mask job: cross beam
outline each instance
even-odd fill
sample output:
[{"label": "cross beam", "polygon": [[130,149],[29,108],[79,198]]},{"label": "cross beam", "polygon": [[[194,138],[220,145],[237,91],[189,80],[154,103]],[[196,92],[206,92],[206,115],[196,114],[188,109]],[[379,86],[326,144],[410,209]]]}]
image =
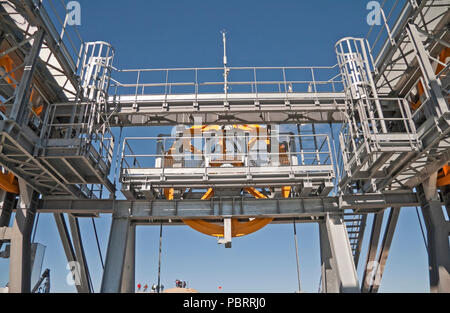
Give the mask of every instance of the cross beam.
[{"label": "cross beam", "polygon": [[351,209],[356,213],[371,213],[391,207],[407,207],[419,205],[419,200],[414,192],[407,191],[403,192],[350,195],[336,197],[285,199],[256,199],[236,197],[223,197],[210,200],[175,200],[171,201],[165,200],[141,201],[117,200],[41,200],[38,212],[45,213],[98,214],[114,214],[116,218],[128,218],[140,223],[150,223],[153,219],[156,224],[175,219],[221,219],[225,216],[233,216],[234,218],[269,217],[275,218],[275,222],[285,223],[292,223],[292,218],[323,216],[327,214],[342,214],[343,210]]}]

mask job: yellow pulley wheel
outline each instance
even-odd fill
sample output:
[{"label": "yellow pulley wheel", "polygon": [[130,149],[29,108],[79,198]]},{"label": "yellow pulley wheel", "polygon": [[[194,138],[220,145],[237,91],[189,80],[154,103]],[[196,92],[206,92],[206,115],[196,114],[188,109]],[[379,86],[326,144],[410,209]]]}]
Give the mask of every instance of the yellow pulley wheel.
[{"label": "yellow pulley wheel", "polygon": [[[232,224],[231,228],[232,232],[232,237],[240,237],[248,235],[257,231],[263,228],[272,222],[274,220],[271,218],[260,218],[247,222],[240,222],[236,219],[232,219]],[[217,237],[224,237],[224,230],[223,226],[205,221],[206,220],[183,220],[184,223],[192,228],[197,231],[206,235]]]},{"label": "yellow pulley wheel", "polygon": [[[263,228],[272,222],[274,218],[257,218],[249,220],[248,222],[242,222],[237,219],[232,219],[231,226],[232,237],[241,237],[255,232]],[[224,229],[222,225],[213,223],[203,220],[184,219],[183,222],[190,227],[199,232],[209,236],[218,237],[224,237]],[[256,132],[257,137],[252,139],[248,144],[249,149],[258,141],[261,125],[233,125],[233,128],[248,131]],[[220,126],[214,125],[209,126],[193,126],[188,130],[189,135],[193,136],[196,130],[202,132],[213,131],[217,131],[221,130]],[[253,187],[248,187],[243,190],[258,199],[266,199],[267,197],[262,193]],[[166,188],[163,190],[166,200],[174,200],[174,188]],[[214,195],[214,189],[211,188],[203,195],[202,200],[210,200]],[[282,196],[285,198],[289,198],[291,191],[291,187],[287,186],[282,188]],[[202,153],[195,148],[190,144],[188,144],[189,148],[187,149],[194,153]],[[166,158],[169,161],[172,157],[174,147],[172,147],[168,152]],[[282,157],[286,155],[285,147],[281,147],[280,152]],[[222,140],[219,144],[222,148],[225,155],[225,144]],[[211,165],[219,167],[221,162]],[[266,139],[267,146],[270,144],[270,140]]]},{"label": "yellow pulley wheel", "polygon": [[[257,231],[263,228],[272,222],[274,220],[271,218],[257,218],[247,222],[240,222],[236,219],[232,219],[231,227],[232,233],[232,237],[240,237],[248,235]],[[206,235],[217,237],[224,237],[224,231],[223,226],[205,221],[206,220],[183,220],[184,223],[192,228],[197,231]],[[250,187],[248,188],[244,188],[245,191],[251,194],[256,198],[261,199],[267,198],[266,196],[254,188]],[[214,196],[214,191],[211,187],[204,195],[201,200],[207,200]]]}]

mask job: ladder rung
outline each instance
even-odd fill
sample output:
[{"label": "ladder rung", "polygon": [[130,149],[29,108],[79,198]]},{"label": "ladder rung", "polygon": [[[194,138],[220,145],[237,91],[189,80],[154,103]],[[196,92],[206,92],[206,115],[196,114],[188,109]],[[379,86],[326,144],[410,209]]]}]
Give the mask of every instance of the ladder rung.
[{"label": "ladder rung", "polygon": [[344,222],[359,222],[363,220],[361,219],[346,219],[348,220],[344,220]]}]

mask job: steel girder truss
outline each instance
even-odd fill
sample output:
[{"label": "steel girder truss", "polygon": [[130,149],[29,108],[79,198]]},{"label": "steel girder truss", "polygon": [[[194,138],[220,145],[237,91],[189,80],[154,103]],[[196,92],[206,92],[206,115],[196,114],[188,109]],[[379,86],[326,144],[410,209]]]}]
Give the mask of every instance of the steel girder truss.
[{"label": "steel girder truss", "polygon": [[[66,22],[61,21],[52,2],[45,6],[29,1],[7,1],[0,6],[0,13],[4,16],[0,23],[2,39],[0,53],[2,64],[0,91],[2,106],[1,118],[3,145],[1,157],[6,168],[17,176],[22,177],[43,196],[72,198],[87,197],[98,197],[102,192],[104,185],[111,192],[115,188],[108,179],[114,145],[114,139],[110,132],[109,124],[98,116],[104,116],[99,112],[106,109],[102,100],[108,97],[92,86],[92,80],[101,75],[108,77],[100,70],[109,69],[110,63],[96,65],[101,57],[108,62],[112,62],[111,52],[106,49],[99,52],[96,44],[84,44],[79,56],[80,36],[72,31]],[[71,118],[55,117],[52,103],[70,100],[81,102],[86,99],[90,103],[73,107]],[[108,81],[101,81],[98,87],[107,89]],[[61,34],[56,31],[55,25],[59,21],[62,28]],[[83,85],[77,75],[79,71],[83,81]],[[95,58],[93,65],[89,68],[89,62]],[[38,40],[41,35],[42,45]],[[77,55],[79,60],[73,61]],[[66,9],[62,7],[64,15]]]}]

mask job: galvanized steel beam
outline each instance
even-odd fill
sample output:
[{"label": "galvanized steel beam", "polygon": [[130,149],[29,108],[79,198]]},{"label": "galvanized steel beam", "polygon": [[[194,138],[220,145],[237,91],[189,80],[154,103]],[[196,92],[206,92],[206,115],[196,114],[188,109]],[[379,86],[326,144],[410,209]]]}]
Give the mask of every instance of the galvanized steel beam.
[{"label": "galvanized steel beam", "polygon": [[114,216],[112,222],[108,245],[104,271],[101,286],[101,293],[120,293],[122,286],[123,271],[125,262],[125,258],[127,250],[128,234],[130,226],[130,219],[121,217]]},{"label": "galvanized steel beam", "polygon": [[336,265],[336,273],[339,280],[339,290],[343,293],[358,293],[360,292],[358,279],[355,266],[352,252],[345,224],[343,218],[340,216],[333,216],[327,215],[325,219],[325,223],[332,255]]},{"label": "galvanized steel beam", "polygon": [[330,242],[325,221],[319,223],[320,250],[321,262],[321,293],[339,293],[339,281],[336,270],[336,262],[333,256],[331,249]]},{"label": "galvanized steel beam", "polygon": [[122,278],[121,291],[123,293],[135,293],[135,267],[136,261],[135,263],[136,243],[136,224],[130,223],[128,232],[127,237],[127,241],[125,259],[123,270]]},{"label": "galvanized steel beam", "polygon": [[387,222],[382,242],[376,263],[376,268],[374,272],[373,279],[372,283],[368,291],[372,293],[377,293],[379,288],[381,284],[382,278],[387,261],[395,231],[397,223],[400,213],[400,208],[391,208]]},{"label": "galvanized steel beam", "polygon": [[80,231],[79,222],[78,218],[73,216],[74,215],[69,214],[68,219],[69,217],[69,222],[71,233],[72,240],[76,257],[76,260],[78,263],[80,277],[79,277],[81,289],[83,293],[89,293],[93,292],[90,282],[90,276],[87,261],[85,254]]},{"label": "galvanized steel beam", "polygon": [[38,194],[31,189],[22,179],[19,179],[20,195],[20,200],[12,229],[10,256],[9,287],[9,293],[31,293],[31,235],[36,214]]},{"label": "galvanized steel beam", "polygon": [[319,197],[291,199],[258,199],[235,197],[214,198],[206,201],[189,199],[172,201],[166,200],[139,201],[113,200],[41,200],[38,212],[47,213],[96,214],[116,212],[116,217],[125,217],[137,220],[160,219],[166,220],[174,217],[187,218],[215,218],[229,215],[247,217],[262,215],[270,217],[275,217],[322,216],[327,213],[338,213],[345,209],[350,209],[362,213],[370,213],[377,212],[381,209],[392,207],[406,207],[419,205],[418,197],[412,192],[407,191],[403,192],[350,195],[338,197]]},{"label": "galvanized steel beam", "polygon": [[436,189],[436,183],[437,172],[422,185],[417,188],[422,205],[422,212],[427,231],[427,242],[430,282],[430,292],[446,293],[450,292],[450,248],[449,244],[450,226],[450,222],[446,220],[443,211],[442,204]]},{"label": "galvanized steel beam", "polygon": [[367,255],[367,258],[365,263],[362,283],[362,287],[361,291],[364,293],[369,291],[373,271],[376,257],[381,230],[383,222],[384,213],[382,210],[380,213],[374,214],[374,218],[372,228]]},{"label": "galvanized steel beam", "polygon": [[66,223],[63,213],[54,213],[54,217],[55,221],[59,234],[63,247],[68,263],[68,265],[74,277],[73,278],[76,288],[79,293],[85,292],[86,288],[81,285],[81,281],[80,279],[81,275],[79,266],[76,265],[77,260],[74,248],[70,237],[69,230]]}]

